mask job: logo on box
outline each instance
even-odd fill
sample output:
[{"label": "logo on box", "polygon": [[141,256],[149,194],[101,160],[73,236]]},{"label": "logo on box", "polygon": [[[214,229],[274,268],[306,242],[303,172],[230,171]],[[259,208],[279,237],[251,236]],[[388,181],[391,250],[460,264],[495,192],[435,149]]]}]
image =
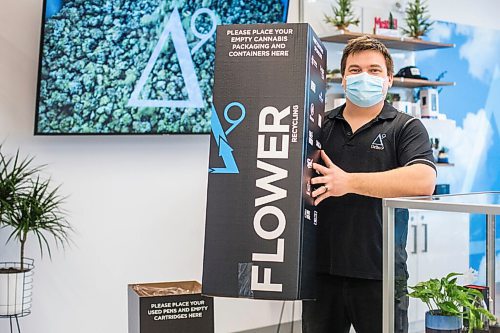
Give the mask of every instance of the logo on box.
[{"label": "logo on box", "polygon": [[[239,173],[238,167],[233,155],[233,149],[230,145],[227,137],[231,131],[235,129],[243,120],[246,114],[246,109],[240,102],[233,102],[228,104],[224,110],[224,118],[231,126],[225,131],[224,131],[213,104],[212,109],[211,123],[212,133],[219,149],[219,156],[222,157],[225,167],[213,168],[208,169],[210,173],[219,173],[234,174]],[[230,117],[229,112],[232,107],[239,109],[239,117],[236,119]]]},{"label": "logo on box", "polygon": [[317,68],[318,66],[318,64],[314,58],[314,56],[311,57],[311,62],[314,67]]},{"label": "logo on box", "polygon": [[312,122],[314,122],[314,118],[315,108],[314,103],[311,103],[310,108],[310,115],[309,117]]},{"label": "logo on box", "polygon": [[313,160],[309,158],[307,158],[307,168],[310,168],[311,169],[313,165]]},{"label": "logo on box", "polygon": [[311,216],[310,211],[311,210],[305,209],[304,213],[304,217],[308,220],[311,220]]}]

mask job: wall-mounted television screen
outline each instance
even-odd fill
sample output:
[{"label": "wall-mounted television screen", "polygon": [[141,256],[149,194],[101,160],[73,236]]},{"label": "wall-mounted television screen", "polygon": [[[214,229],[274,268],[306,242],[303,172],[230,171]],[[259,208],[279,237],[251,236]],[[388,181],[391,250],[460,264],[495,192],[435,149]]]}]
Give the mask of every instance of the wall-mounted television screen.
[{"label": "wall-mounted television screen", "polygon": [[35,135],[72,134],[174,134],[209,133],[214,65],[216,24],[272,23],[285,22],[289,0],[44,0],[35,127]]}]

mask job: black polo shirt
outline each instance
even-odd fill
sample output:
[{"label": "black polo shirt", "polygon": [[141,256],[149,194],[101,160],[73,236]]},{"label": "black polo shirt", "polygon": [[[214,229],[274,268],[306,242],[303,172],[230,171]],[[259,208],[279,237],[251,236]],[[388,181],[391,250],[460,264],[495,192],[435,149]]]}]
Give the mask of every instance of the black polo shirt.
[{"label": "black polo shirt", "polygon": [[[423,163],[436,169],[428,134],[421,121],[397,110],[386,102],[378,116],[353,133],[343,114],[345,104],[331,111],[326,118],[322,134],[322,147],[333,163],[348,173],[364,172],[380,172],[418,163]],[[348,194],[341,197],[331,197],[323,201],[318,207],[320,216],[318,246],[318,267],[320,272],[343,276],[372,279],[382,279],[382,199],[352,194]],[[396,275],[406,275],[406,245],[408,212],[400,209],[396,214]]]}]

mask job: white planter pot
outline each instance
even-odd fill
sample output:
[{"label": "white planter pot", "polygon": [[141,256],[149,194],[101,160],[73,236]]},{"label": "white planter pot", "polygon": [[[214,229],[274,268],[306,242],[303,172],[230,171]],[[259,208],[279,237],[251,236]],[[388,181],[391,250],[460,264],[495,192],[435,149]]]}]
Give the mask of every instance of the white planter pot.
[{"label": "white planter pot", "polygon": [[[21,272],[5,272],[0,269],[0,316],[10,316],[16,315],[21,316],[29,314],[29,312],[31,305],[31,298],[32,280],[33,270],[32,272],[33,265],[28,263],[29,264],[25,264],[25,271]],[[21,264],[17,263],[0,263],[0,268],[4,268],[8,267],[19,268]]]}]

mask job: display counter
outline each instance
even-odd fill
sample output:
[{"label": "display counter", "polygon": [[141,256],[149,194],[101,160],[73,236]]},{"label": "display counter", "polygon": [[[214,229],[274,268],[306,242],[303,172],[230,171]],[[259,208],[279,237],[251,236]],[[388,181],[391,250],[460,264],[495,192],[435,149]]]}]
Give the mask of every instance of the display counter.
[{"label": "display counter", "polygon": [[[427,211],[433,213],[437,212],[450,213],[459,213],[463,216],[469,216],[463,214],[480,214],[485,215],[486,229],[486,282],[491,298],[489,304],[490,311],[495,314],[495,229],[496,215],[500,215],[500,192],[483,192],[475,193],[407,198],[392,198],[383,200],[383,293],[384,297],[383,304],[383,332],[394,333],[394,324],[395,248],[395,209],[404,208],[410,210],[410,218],[417,216],[422,217]],[[451,223],[446,229],[452,232],[453,222],[458,228],[463,218],[455,218],[451,219],[443,218],[435,218],[424,224],[425,237],[422,250],[417,250],[417,238],[414,239],[415,252],[428,252],[428,230],[430,224]],[[469,243],[468,236],[465,240],[460,240],[466,244],[461,244],[462,248],[468,249]],[[449,262],[461,262],[455,255]],[[442,234],[445,229],[441,229]]]}]

